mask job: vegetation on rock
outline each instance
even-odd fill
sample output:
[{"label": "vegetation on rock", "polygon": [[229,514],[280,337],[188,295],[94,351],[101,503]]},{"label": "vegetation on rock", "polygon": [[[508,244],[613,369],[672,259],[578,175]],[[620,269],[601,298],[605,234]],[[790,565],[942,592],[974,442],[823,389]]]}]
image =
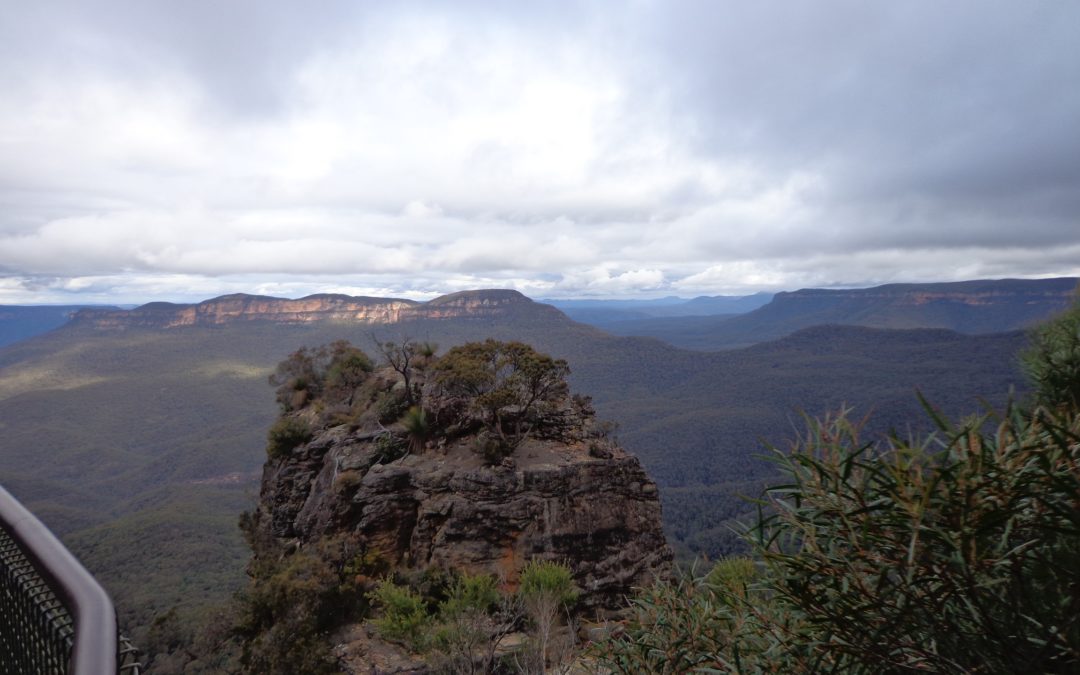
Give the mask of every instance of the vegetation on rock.
[{"label": "vegetation on rock", "polygon": [[497,464],[531,435],[557,437],[566,430],[567,415],[576,419],[593,414],[587,398],[569,397],[567,362],[542,354],[522,342],[489,340],[459,345],[439,357],[432,343],[418,343],[408,340],[376,342],[385,367],[377,373],[369,356],[343,339],[317,348],[301,348],[280,363],[270,379],[283,414],[270,430],[268,455],[277,459],[311,438],[314,426],[330,426],[344,422],[359,424],[373,410],[378,423],[388,426],[385,434],[413,452],[420,452],[432,442],[476,434],[475,448],[490,464]]},{"label": "vegetation on rock", "polygon": [[567,397],[568,389],[566,379],[570,371],[566,361],[538,353],[530,346],[520,342],[500,342],[490,339],[480,343],[469,343],[452,348],[434,366],[436,383],[449,395],[464,398],[466,402],[465,415],[483,425],[494,448],[493,455],[508,454],[533,430],[553,421],[558,405]]}]

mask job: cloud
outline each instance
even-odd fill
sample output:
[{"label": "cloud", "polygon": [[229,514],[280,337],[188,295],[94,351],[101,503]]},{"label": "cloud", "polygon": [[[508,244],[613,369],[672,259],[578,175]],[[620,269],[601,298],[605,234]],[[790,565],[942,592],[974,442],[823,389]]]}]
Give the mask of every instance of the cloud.
[{"label": "cloud", "polygon": [[46,1],[13,6],[0,36],[0,299],[33,301],[71,297],[176,298],[258,288],[299,293],[339,287],[415,296],[495,284],[546,295],[712,293],[885,281],[1073,274],[1080,237],[1080,51],[1072,33],[1080,12],[1074,5],[990,2],[867,4],[838,0],[794,7],[777,3],[630,2],[618,7],[569,1],[527,7],[485,2],[325,3],[316,11],[286,2],[121,3],[114,0]]}]

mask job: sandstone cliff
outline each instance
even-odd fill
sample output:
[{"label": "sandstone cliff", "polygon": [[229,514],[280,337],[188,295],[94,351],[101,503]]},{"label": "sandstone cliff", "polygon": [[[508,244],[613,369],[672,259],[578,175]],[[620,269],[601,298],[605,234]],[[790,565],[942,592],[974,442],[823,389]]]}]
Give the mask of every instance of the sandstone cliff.
[{"label": "sandstone cliff", "polygon": [[559,314],[554,308],[534,303],[517,291],[496,289],[461,292],[439,297],[424,303],[404,299],[361,297],[327,294],[313,295],[298,299],[290,299],[242,294],[225,295],[196,304],[151,303],[129,310],[89,308],[77,311],[72,320],[77,324],[98,329],[150,328],[165,329],[186,326],[222,325],[236,322],[257,321],[292,324],[299,324],[324,321],[375,325],[394,324],[412,320],[458,318],[489,318],[509,316],[528,307],[530,311],[548,311]]},{"label": "sandstone cliff", "polygon": [[276,538],[304,543],[344,532],[359,533],[368,547],[396,566],[435,567],[469,573],[495,573],[511,591],[526,560],[536,557],[569,563],[589,606],[619,608],[633,587],[645,585],[668,567],[671,557],[661,529],[657,490],[636,458],[616,449],[606,458],[593,457],[583,445],[536,441],[526,442],[513,466],[483,466],[468,449],[455,448],[385,463],[371,432],[350,432],[338,427],[321,435],[283,460],[269,463],[264,472],[260,504]]}]

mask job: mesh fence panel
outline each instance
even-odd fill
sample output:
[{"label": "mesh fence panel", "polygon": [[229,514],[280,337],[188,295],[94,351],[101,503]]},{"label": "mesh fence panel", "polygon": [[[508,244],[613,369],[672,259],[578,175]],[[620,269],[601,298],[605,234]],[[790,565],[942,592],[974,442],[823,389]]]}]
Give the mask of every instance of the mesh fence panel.
[{"label": "mesh fence panel", "polygon": [[0,527],[0,673],[7,675],[24,675],[32,673],[46,675],[67,673],[70,659],[74,633],[73,621],[68,611],[37,572],[17,543],[4,529]]}]

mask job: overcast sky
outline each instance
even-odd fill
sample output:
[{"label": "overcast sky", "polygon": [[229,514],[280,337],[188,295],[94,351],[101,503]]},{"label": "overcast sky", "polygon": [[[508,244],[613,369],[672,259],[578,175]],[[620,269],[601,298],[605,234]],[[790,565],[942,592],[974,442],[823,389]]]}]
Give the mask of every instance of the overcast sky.
[{"label": "overcast sky", "polygon": [[466,288],[511,287],[535,297],[683,296],[890,282],[1080,275],[1080,2],[1054,1],[754,2],[356,2],[36,0],[4,3],[0,35],[0,303],[196,300],[234,291],[289,296],[325,291],[424,298]]}]

